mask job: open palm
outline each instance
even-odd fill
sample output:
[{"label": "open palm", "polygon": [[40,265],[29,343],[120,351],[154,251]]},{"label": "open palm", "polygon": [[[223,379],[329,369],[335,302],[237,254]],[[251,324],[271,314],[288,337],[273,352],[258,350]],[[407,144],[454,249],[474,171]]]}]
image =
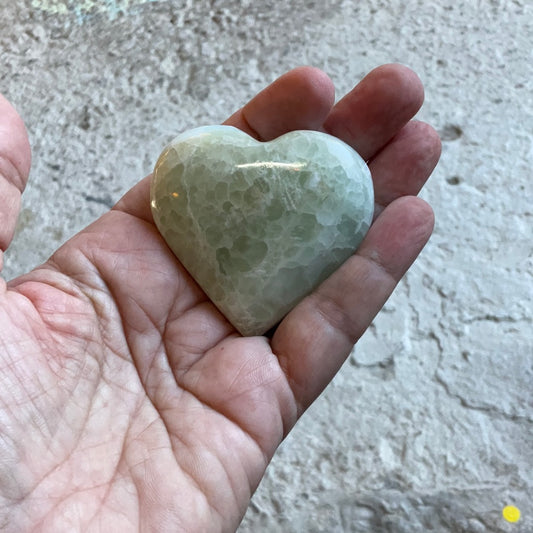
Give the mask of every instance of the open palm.
[{"label": "open palm", "polygon": [[[110,211],[65,244],[43,266],[6,284],[0,277],[0,529],[8,531],[231,531],[237,527],[274,451],[302,413],[324,389],[427,240],[434,224],[431,208],[415,196],[439,159],[440,143],[431,126],[410,120],[422,103],[423,91],[417,76],[405,67],[388,64],[373,71],[334,107],[332,82],[320,71],[310,68],[297,68],[277,80],[226,121],[265,141],[295,129],[318,129],[340,137],[368,160],[374,178],[377,217],[359,251],[287,316],[271,337],[241,337],[206,297],[165,245],[152,222],[149,206],[149,177],[140,182]],[[29,149],[23,124],[7,102],[0,100],[0,249],[5,251],[12,237],[22,191],[29,171]]]}]

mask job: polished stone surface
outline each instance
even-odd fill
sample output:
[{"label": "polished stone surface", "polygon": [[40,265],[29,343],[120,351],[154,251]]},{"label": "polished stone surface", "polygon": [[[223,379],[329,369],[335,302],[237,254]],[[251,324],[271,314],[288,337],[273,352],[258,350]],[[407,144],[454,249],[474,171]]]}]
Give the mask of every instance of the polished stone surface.
[{"label": "polished stone surface", "polygon": [[293,307],[348,258],[360,244],[372,221],[374,200],[370,171],[360,156],[348,145],[329,135],[312,131],[294,131],[268,143],[261,143],[237,129],[227,126],[207,126],[188,131],[178,137],[164,150],[155,167],[151,193],[152,210],[156,224],[171,249],[219,309],[244,336],[262,334],[274,325]]}]

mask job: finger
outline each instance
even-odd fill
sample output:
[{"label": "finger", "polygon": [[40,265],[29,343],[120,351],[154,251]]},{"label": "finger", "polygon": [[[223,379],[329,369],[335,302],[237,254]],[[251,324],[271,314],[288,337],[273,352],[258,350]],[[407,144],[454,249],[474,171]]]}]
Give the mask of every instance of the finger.
[{"label": "finger", "polygon": [[[259,140],[270,140],[290,131],[301,129],[321,129],[323,121],[331,110],[334,100],[334,87],[328,76],[318,69],[310,67],[300,67],[290,71],[279,78],[253,98],[250,102],[231,116],[224,124],[236,127]],[[151,178],[147,177],[132,189],[118,203],[115,208],[129,213],[144,220],[152,220],[148,199]]]},{"label": "finger", "polygon": [[7,100],[0,95],[0,268],[1,266],[1,254],[8,248],[13,236],[17,218],[20,208],[21,194],[25,187],[29,173],[31,156],[28,138],[22,119]]},{"label": "finger", "polygon": [[415,197],[403,197],[390,204],[372,226],[357,253],[347,261],[311,295],[294,308],[280,324],[272,340],[272,348],[287,376],[299,407],[300,414],[318,396],[339,369],[355,343],[366,329],[392,292],[394,288],[426,243],[433,229],[433,212],[427,203]]},{"label": "finger", "polygon": [[127,192],[123,196],[112,209],[120,211],[142,220],[146,222],[153,223],[153,218],[150,205],[150,185],[152,176],[151,174],[143,179]]},{"label": "finger", "polygon": [[326,74],[317,68],[309,67],[300,67],[290,71],[279,78],[253,98],[250,102],[230,117],[224,124],[234,126],[262,141],[268,141],[290,131],[304,129],[312,129],[321,130],[324,121],[333,106],[334,98],[334,87],[332,82]]},{"label": "finger", "polygon": [[379,215],[385,206],[401,196],[417,195],[433,171],[439,159],[441,151],[441,144],[439,136],[430,125],[417,121],[411,121],[368,163],[374,180],[376,209],[375,216]]},{"label": "finger", "polygon": [[324,128],[326,132],[338,137],[356,149],[365,160],[369,159],[388,143],[416,113],[422,104],[424,95],[423,87],[419,78],[413,71],[402,65],[392,64],[379,67],[370,72],[355,88],[337,103],[325,121]]}]

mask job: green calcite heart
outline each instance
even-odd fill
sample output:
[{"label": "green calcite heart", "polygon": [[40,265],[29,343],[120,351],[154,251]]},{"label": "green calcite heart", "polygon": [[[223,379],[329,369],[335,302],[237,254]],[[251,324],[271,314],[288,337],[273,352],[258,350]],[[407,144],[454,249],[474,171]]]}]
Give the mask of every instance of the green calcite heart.
[{"label": "green calcite heart", "polygon": [[207,126],[188,131],[174,139],[161,155],[155,167],[151,187],[151,206],[156,225],[171,249],[213,302],[242,335],[262,334],[274,325],[297,303],[327,277],[354,252],[367,232],[373,217],[373,188],[369,170],[362,158],[351,148],[335,137],[314,131],[293,131],[271,142],[261,143],[235,128],[227,126]]}]

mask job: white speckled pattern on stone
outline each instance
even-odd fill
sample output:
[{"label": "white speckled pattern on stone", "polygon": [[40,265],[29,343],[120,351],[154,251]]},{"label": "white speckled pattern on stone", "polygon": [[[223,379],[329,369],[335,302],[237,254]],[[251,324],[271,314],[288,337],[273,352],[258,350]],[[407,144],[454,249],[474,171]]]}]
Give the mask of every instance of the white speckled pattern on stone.
[{"label": "white speckled pattern on stone", "polygon": [[225,126],[206,126],[186,132],[174,139],[161,155],[155,168],[151,188],[151,203],[154,220],[169,246],[211,299],[236,328],[244,335],[262,334],[277,323],[291,308],[328,276],[354,252],[366,234],[372,220],[374,204],[372,179],[367,165],[353,149],[335,137],[315,131],[294,131],[267,143],[261,143],[236,128]]}]

